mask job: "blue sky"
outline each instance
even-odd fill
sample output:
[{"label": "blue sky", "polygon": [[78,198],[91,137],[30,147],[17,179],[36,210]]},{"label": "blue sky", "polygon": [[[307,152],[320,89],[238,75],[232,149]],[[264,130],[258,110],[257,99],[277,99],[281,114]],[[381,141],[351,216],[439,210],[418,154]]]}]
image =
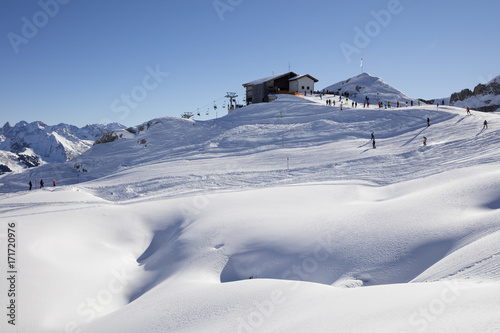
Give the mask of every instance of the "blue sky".
[{"label": "blue sky", "polygon": [[360,73],[360,56],[364,58],[365,71],[384,80],[414,98],[440,98],[487,81],[500,74],[498,37],[500,33],[498,18],[500,3],[496,1],[359,0],[339,2],[327,0],[296,1],[284,0],[196,0],[190,1],[140,0],[47,0],[33,1],[3,0],[0,5],[0,123],[41,120],[48,124],[67,123],[82,126],[92,123],[120,122],[126,125],[136,125],[160,116],[179,116],[184,112],[202,111],[202,119],[215,116],[213,101],[218,105],[218,116],[224,115],[225,110],[221,108],[226,92],[234,91],[244,95],[242,84],[263,77],[288,71],[289,63],[293,72],[311,74],[320,80],[316,87],[320,89]]}]

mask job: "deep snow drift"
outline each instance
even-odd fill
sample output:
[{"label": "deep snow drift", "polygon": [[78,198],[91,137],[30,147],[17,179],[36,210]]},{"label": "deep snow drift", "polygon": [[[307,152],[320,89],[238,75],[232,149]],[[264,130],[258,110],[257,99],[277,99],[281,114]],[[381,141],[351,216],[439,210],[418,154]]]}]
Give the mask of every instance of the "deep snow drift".
[{"label": "deep snow drift", "polygon": [[[462,108],[430,106],[387,110],[328,107],[317,97],[280,96],[276,102],[249,106],[215,121],[197,122],[172,118],[157,119],[137,135],[125,131],[122,139],[93,147],[76,160],[88,170],[84,175],[73,168],[73,163],[48,165],[0,178],[0,219],[16,222],[19,242],[19,317],[16,329],[2,321],[1,331],[14,332],[467,332],[500,331],[500,191],[500,153],[496,114],[474,113],[469,117]],[[26,192],[27,181],[35,178],[57,179],[60,186]],[[375,134],[377,148],[373,150],[369,133]],[[484,118],[489,122],[489,129],[481,129]],[[422,137],[427,136],[428,146],[422,146]],[[7,291],[6,282],[2,280],[1,291]],[[1,235],[5,243],[5,227]]]}]

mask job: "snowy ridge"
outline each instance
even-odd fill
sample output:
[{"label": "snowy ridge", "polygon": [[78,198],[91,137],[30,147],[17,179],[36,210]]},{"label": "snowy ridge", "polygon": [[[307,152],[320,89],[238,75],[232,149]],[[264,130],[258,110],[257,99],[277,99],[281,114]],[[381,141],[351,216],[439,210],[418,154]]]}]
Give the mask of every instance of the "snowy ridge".
[{"label": "snowy ridge", "polygon": [[[157,118],[135,133],[118,129],[121,139],[93,147],[69,163],[50,164],[0,178],[0,216],[22,225],[23,245],[19,251],[23,258],[23,292],[30,299],[22,302],[22,312],[27,316],[20,324],[25,331],[48,332],[80,329],[84,332],[408,332],[431,331],[470,332],[499,330],[500,262],[499,258],[500,220],[500,141],[498,115],[473,112],[467,117],[464,108],[425,106],[394,109],[329,107],[319,97],[280,96],[274,103],[250,105],[220,119],[203,122],[173,118]],[[25,190],[28,179],[56,177],[60,186],[29,192]],[[80,174],[72,164],[82,164],[89,172]],[[377,149],[373,149],[369,133],[375,134]],[[422,136],[428,137],[428,145],[422,146]],[[486,118],[491,128],[481,129]]]}]

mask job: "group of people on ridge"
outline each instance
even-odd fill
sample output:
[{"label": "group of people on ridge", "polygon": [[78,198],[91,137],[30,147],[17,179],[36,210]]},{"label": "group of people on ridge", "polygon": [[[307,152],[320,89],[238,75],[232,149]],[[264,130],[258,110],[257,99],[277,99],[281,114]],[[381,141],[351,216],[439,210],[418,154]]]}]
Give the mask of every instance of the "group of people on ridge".
[{"label": "group of people on ridge", "polygon": [[[33,185],[33,184],[31,180],[30,180],[28,184],[29,185],[29,189],[31,192]],[[44,182],[42,178],[40,181],[40,189],[44,187]],[[56,180],[53,180],[53,185],[55,188],[56,184]]]}]

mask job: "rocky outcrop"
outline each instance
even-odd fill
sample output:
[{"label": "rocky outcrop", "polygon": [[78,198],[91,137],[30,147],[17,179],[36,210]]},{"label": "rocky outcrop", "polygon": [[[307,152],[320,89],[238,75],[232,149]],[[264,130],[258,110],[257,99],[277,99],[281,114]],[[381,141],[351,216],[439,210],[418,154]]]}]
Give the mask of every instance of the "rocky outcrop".
[{"label": "rocky outcrop", "polygon": [[113,142],[119,139],[119,136],[113,131],[111,131],[105,134],[97,140],[95,141],[93,145],[95,146],[95,145]]},{"label": "rocky outcrop", "polygon": [[453,103],[460,100],[460,101],[464,101],[464,100],[469,98],[473,96],[473,92],[469,89],[465,89],[460,92],[451,94],[450,103]]},{"label": "rocky outcrop", "polygon": [[469,89],[464,89],[459,92],[453,93],[450,98],[450,105],[452,105],[464,107],[470,105],[477,111],[492,112],[500,109],[500,75],[486,84],[478,84],[472,91]]}]

